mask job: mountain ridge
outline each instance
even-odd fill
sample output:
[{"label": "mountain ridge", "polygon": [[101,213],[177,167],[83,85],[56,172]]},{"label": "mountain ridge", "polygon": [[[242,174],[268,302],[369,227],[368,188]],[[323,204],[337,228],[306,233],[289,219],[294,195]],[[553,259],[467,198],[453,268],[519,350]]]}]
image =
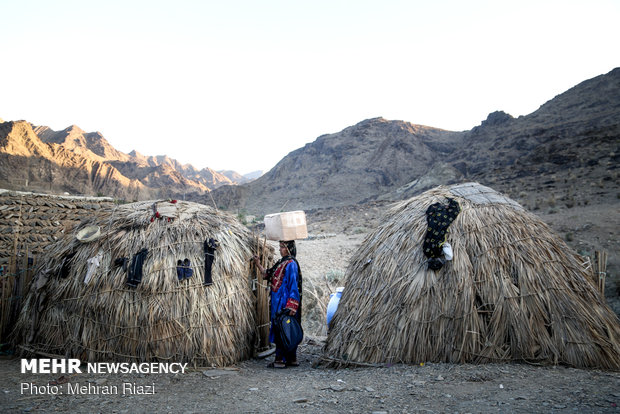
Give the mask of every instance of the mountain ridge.
[{"label": "mountain ridge", "polygon": [[[588,176],[597,181],[617,181],[617,174],[613,172],[619,160],[620,112],[620,67],[607,73],[584,81],[544,103],[533,113],[515,118],[502,111],[492,111],[482,123],[468,131],[455,132],[398,121],[375,118],[364,120],[337,133],[321,135],[312,142],[288,154],[271,170],[253,182],[237,186],[221,186],[210,194],[218,205],[255,214],[265,214],[286,210],[304,209],[309,210],[356,204],[377,200],[396,200],[438,185],[468,180],[479,181],[516,196],[524,191],[540,191],[540,178],[562,198],[575,191],[565,185],[578,176]],[[208,202],[204,197],[198,196],[195,200]],[[517,191],[517,184],[525,190]]]},{"label": "mountain ridge", "polygon": [[[128,154],[116,150],[100,132],[86,132],[74,124],[61,131],[55,131],[46,126],[37,126],[25,121],[0,122],[0,159],[4,160],[0,169],[0,185],[9,189],[22,190],[32,189],[53,192],[67,192],[79,194],[103,194],[130,200],[163,197],[181,197],[188,193],[202,194],[222,185],[235,185],[237,182],[209,168],[197,170],[190,164],[182,164],[166,155],[154,156],[145,156],[134,150]],[[83,169],[82,173],[76,173],[78,169]],[[65,175],[72,179],[62,179]],[[51,179],[53,175],[61,179]]]},{"label": "mountain ridge", "polygon": [[[13,189],[23,189],[24,184],[52,191],[67,191],[77,193],[97,193],[134,199],[146,197],[181,197],[208,204],[214,200],[220,207],[258,214],[295,209],[309,210],[358,204],[373,201],[397,200],[437,185],[475,179],[503,191],[514,191],[517,184],[526,189],[537,191],[536,183],[542,177],[553,185],[581,176],[588,176],[595,180],[614,181],[617,177],[610,173],[618,163],[618,145],[620,110],[620,67],[608,73],[586,80],[542,104],[535,112],[516,118],[500,110],[493,111],[477,126],[468,131],[452,131],[379,117],[364,120],[339,132],[321,135],[312,142],[289,153],[269,171],[253,181],[244,183],[237,173],[225,170],[219,172],[208,168],[198,170],[189,164],[182,164],[166,155],[146,156],[134,150],[127,154],[118,151],[98,132],[87,133],[75,125],[59,131],[21,121],[0,123],[0,157],[23,157],[4,163],[0,171],[0,184]],[[56,180],[66,172],[73,180]],[[75,172],[80,168],[86,169],[82,175]]]}]

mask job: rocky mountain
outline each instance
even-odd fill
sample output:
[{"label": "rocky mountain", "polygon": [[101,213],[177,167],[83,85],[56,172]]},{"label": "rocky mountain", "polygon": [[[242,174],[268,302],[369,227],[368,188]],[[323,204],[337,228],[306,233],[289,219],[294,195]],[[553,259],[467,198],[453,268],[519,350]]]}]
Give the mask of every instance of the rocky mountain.
[{"label": "rocky mountain", "polygon": [[239,184],[242,184],[249,181],[245,176],[240,174],[235,171],[229,170],[223,170],[219,171],[216,171],[220,174],[226,177],[230,180]]},{"label": "rocky mountain", "polygon": [[25,121],[0,123],[0,187],[10,189],[56,192],[66,191],[93,194],[99,193],[121,198],[134,199],[150,197],[154,193],[138,180],[128,178],[119,173],[116,169],[107,163],[77,154],[56,143],[43,143],[35,133],[31,125]]},{"label": "rocky mountain", "polygon": [[[472,180],[494,187],[526,202],[536,203],[544,189],[548,197],[583,202],[592,197],[611,197],[609,187],[618,188],[617,167],[620,155],[620,67],[606,74],[585,81],[550,100],[532,114],[515,118],[501,111],[493,112],[478,126],[469,131],[455,132],[380,118],[368,119],[334,134],[325,135],[286,156],[270,171],[253,182],[239,186],[222,186],[210,194],[219,206],[258,214],[299,209],[308,210],[383,200],[396,200],[406,198],[437,185]],[[579,180],[586,176],[598,190],[588,191],[577,188]]]},{"label": "rocky mountain", "polygon": [[337,134],[323,135],[313,142],[289,154],[271,170],[256,180],[239,188],[225,187],[218,191],[216,200],[224,205],[262,212],[275,209],[307,209],[347,205],[369,200],[393,188],[406,184],[413,177],[423,175],[434,163],[434,153],[450,151],[455,139],[455,133],[434,128],[421,126],[399,121],[388,121],[381,117],[364,121]]},{"label": "rocky mountain", "polygon": [[0,122],[0,186],[8,189],[87,194],[102,194],[128,200],[168,197],[182,198],[187,194],[201,194],[223,185],[233,185],[237,182],[209,168],[198,170],[188,164],[184,165],[166,156],[144,156],[136,151],[126,154],[117,150],[98,132],[88,133],[73,125],[59,132],[45,126],[34,126],[25,121]]},{"label": "rocky mountain", "polygon": [[[125,154],[113,148],[99,132],[88,133],[74,125],[62,131],[54,131],[47,127],[33,126],[24,121],[0,123],[0,185],[8,188],[94,194],[98,193],[128,199],[180,197],[210,204],[214,199],[219,206],[259,214],[284,210],[302,209],[307,210],[344,206],[376,201],[392,201],[410,197],[436,185],[472,180],[491,186],[533,206],[540,205],[542,197],[564,200],[568,203],[584,203],[595,198],[610,198],[609,186],[618,186],[618,173],[620,124],[620,67],[606,74],[585,81],[548,101],[532,114],[515,118],[501,111],[494,111],[478,126],[469,131],[456,132],[381,118],[368,119],[337,133],[324,135],[287,155],[271,170],[255,180],[239,185],[244,178],[231,171],[198,170],[166,156],[146,156],[135,151]],[[584,188],[584,179],[590,184]]]},{"label": "rocky mountain", "polygon": [[40,138],[42,142],[52,144],[58,144],[71,151],[76,154],[80,154],[87,158],[99,161],[119,160],[128,161],[128,155],[116,150],[99,132],[89,133],[85,132],[76,125],[73,125],[61,131],[54,131],[50,128],[46,126],[33,126],[34,133]]},{"label": "rocky mountain", "polygon": [[249,181],[255,180],[256,179],[263,175],[263,171],[261,170],[257,170],[243,175]]}]

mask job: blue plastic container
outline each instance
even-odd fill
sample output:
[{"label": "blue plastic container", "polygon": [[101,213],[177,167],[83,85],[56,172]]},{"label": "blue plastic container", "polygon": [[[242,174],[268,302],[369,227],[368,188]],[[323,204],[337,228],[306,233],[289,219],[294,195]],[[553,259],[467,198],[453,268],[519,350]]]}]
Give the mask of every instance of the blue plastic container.
[{"label": "blue plastic container", "polygon": [[339,303],[344,287],[337,287],[336,292],[330,295],[330,299],[328,303],[327,309],[326,320],[328,327],[330,322],[338,307]]}]

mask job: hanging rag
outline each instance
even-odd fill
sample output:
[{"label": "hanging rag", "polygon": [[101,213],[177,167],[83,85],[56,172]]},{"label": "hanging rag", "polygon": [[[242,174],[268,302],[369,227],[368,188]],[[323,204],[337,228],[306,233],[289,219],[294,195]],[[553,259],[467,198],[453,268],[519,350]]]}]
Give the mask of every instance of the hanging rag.
[{"label": "hanging rag", "polygon": [[445,205],[438,202],[431,205],[427,208],[426,213],[428,226],[423,245],[423,251],[425,256],[429,258],[428,263],[429,268],[433,270],[439,270],[445,263],[445,259],[443,256],[443,246],[446,240],[446,234],[450,225],[460,213],[460,205],[453,199],[448,197],[448,204]]},{"label": "hanging rag", "polygon": [[141,282],[143,274],[143,267],[148,251],[146,248],[143,248],[133,257],[130,266],[129,265],[128,279],[126,283],[130,286],[135,287]]},{"label": "hanging rag", "polygon": [[102,258],[102,254],[100,251],[96,256],[92,257],[87,260],[87,272],[84,280],[84,284],[87,284],[92,278],[97,269],[100,265]]},{"label": "hanging rag", "polygon": [[189,259],[187,258],[185,258],[183,262],[183,268],[184,278],[187,279],[193,276],[193,269],[191,268],[191,264]]},{"label": "hanging rag", "polygon": [[183,262],[180,258],[177,262],[176,271],[177,273],[177,277],[179,281],[183,280],[184,276],[184,271]]},{"label": "hanging rag", "polygon": [[115,258],[114,265],[116,267],[122,267],[123,272],[126,272],[127,270],[129,259],[126,257]]},{"label": "hanging rag", "polygon": [[212,238],[210,238],[204,241],[205,268],[205,272],[203,285],[208,286],[213,284],[212,277],[212,268],[215,257],[214,255],[215,251],[218,247],[218,241]]},{"label": "hanging rag", "polygon": [[60,271],[60,276],[63,280],[69,276],[71,268],[71,261],[73,258],[76,252],[72,252],[66,256],[62,259],[62,263]]}]

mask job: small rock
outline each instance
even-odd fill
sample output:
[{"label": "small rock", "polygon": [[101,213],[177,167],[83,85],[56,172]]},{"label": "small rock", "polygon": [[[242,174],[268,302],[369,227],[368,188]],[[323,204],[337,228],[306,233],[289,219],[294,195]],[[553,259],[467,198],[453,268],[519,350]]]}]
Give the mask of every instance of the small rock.
[{"label": "small rock", "polygon": [[365,387],[365,390],[368,392],[375,392],[376,390],[371,387]]},{"label": "small rock", "polygon": [[226,370],[211,369],[203,371],[203,375],[204,375],[212,379],[219,378],[220,376],[227,375],[236,375],[238,371],[230,370]]},{"label": "small rock", "polygon": [[440,375],[438,375],[436,379],[438,381],[443,381],[444,379],[444,377]]},{"label": "small rock", "polygon": [[293,400],[293,403],[305,403],[309,401],[308,398],[299,398],[295,400]]}]

